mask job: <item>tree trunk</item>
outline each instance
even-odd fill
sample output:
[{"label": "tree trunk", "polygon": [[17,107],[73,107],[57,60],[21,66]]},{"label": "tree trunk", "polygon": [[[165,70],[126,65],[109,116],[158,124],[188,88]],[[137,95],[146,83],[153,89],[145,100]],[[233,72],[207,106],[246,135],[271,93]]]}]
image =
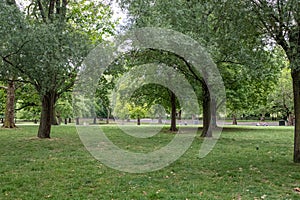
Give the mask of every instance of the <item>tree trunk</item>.
[{"label": "tree trunk", "polygon": [[211,124],[211,100],[208,88],[206,85],[207,84],[202,84],[203,96],[203,105],[202,103],[203,109],[203,128],[202,132],[201,137],[212,137],[212,127],[210,126]]},{"label": "tree trunk", "polygon": [[182,110],[180,109],[178,113],[178,120],[181,120],[182,118]]},{"label": "tree trunk", "polygon": [[107,113],[106,124],[109,124],[110,112],[110,110],[107,106]]},{"label": "tree trunk", "polygon": [[217,105],[216,100],[217,99],[213,98],[211,100],[211,127],[213,128],[217,128]]},{"label": "tree trunk", "polygon": [[163,116],[159,115],[158,122],[158,124],[162,124],[162,117]]},{"label": "tree trunk", "polygon": [[170,90],[170,94],[171,110],[171,124],[170,131],[174,132],[178,131],[177,127],[176,126],[176,98],[175,94],[171,91]]},{"label": "tree trunk", "polygon": [[293,88],[294,100],[294,109],[295,119],[294,138],[294,162],[296,163],[300,163],[300,70],[298,70],[294,69],[293,71],[292,69]]},{"label": "tree trunk", "polygon": [[56,98],[56,94],[53,92],[47,92],[46,94],[42,96],[42,107],[40,123],[39,127],[38,134],[37,136],[40,138],[50,138],[51,128],[51,123],[53,118],[54,112],[53,114],[54,109],[53,109],[55,104]]},{"label": "tree trunk", "polygon": [[15,128],[16,126],[14,121],[15,115],[14,115],[15,97],[15,85],[14,81],[10,80],[9,82],[8,80],[7,92],[6,107],[5,114],[5,118],[3,126],[5,128]]},{"label": "tree trunk", "polygon": [[139,114],[137,117],[137,125],[141,125],[140,116]]},{"label": "tree trunk", "polygon": [[292,113],[289,113],[288,118],[288,126],[293,126],[294,124],[294,117]]},{"label": "tree trunk", "polygon": [[237,119],[235,114],[232,115],[232,121],[233,119],[232,123],[233,125],[237,125]]},{"label": "tree trunk", "polygon": [[52,126],[53,125],[59,125],[58,119],[56,115],[56,111],[54,107],[52,112],[53,112],[52,118],[51,121]]}]

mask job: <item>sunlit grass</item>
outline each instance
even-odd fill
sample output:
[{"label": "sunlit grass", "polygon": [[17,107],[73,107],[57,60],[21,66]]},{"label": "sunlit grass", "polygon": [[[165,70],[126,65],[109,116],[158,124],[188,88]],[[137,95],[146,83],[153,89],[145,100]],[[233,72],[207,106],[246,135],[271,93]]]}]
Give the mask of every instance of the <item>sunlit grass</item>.
[{"label": "sunlit grass", "polygon": [[[53,127],[52,140],[41,140],[36,138],[37,126],[21,126],[15,130],[8,130],[0,129],[0,199],[133,199],[250,199],[300,199],[300,194],[294,191],[295,187],[300,187],[300,165],[292,163],[293,139],[293,129],[289,127],[235,127],[229,126],[225,128],[217,144],[211,153],[203,159],[198,158],[200,145],[203,140],[197,137],[187,152],[178,160],[162,170],[141,174],[132,174],[118,171],[108,168],[99,161],[95,160],[84,147],[77,134],[74,126]],[[166,144],[175,136],[165,131],[152,138],[132,140],[132,137],[123,134],[115,126],[103,126],[110,139],[122,147],[134,151],[147,151]]]}]

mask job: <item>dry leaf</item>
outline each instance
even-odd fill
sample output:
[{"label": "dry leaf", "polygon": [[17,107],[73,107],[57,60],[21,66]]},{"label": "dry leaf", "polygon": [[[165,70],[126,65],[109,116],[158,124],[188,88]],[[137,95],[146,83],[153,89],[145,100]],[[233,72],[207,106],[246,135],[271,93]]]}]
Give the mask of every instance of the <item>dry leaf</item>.
[{"label": "dry leaf", "polygon": [[300,188],[298,187],[293,189],[295,190],[294,191],[298,193],[300,193]]}]

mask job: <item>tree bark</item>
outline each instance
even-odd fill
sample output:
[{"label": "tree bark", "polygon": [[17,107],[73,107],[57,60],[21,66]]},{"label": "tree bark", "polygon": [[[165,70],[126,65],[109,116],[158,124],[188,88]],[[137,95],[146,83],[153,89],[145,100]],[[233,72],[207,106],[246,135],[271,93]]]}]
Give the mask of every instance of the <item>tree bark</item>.
[{"label": "tree bark", "polygon": [[51,121],[52,126],[53,125],[59,125],[58,118],[57,117],[55,108],[53,108],[53,113]]},{"label": "tree bark", "polygon": [[54,108],[53,110],[56,100],[56,96],[55,92],[48,92],[42,96],[42,107],[40,123],[39,127],[38,134],[37,136],[40,138],[50,138],[51,128],[51,122],[53,118],[54,112],[53,114]]},{"label": "tree bark", "polygon": [[237,125],[237,119],[235,114],[232,115],[232,121],[233,119],[232,123],[233,125]]},{"label": "tree bark", "polygon": [[176,98],[175,94],[171,91],[170,90],[170,94],[171,110],[171,124],[170,131],[174,132],[178,131],[177,127],[176,126]]},{"label": "tree bark", "polygon": [[140,116],[139,114],[137,117],[137,124],[138,126],[141,125]]},{"label": "tree bark", "polygon": [[158,124],[162,124],[162,117],[163,116],[159,115],[158,122]]},{"label": "tree bark", "polygon": [[181,120],[182,118],[182,110],[180,109],[178,113],[178,120]]},{"label": "tree bark", "polygon": [[210,126],[211,124],[211,104],[211,100],[208,88],[206,85],[207,84],[202,84],[203,96],[203,105],[202,103],[203,109],[203,128],[202,132],[201,137],[212,137],[212,127]]},{"label": "tree bark", "polygon": [[294,124],[294,117],[292,113],[289,113],[288,116],[288,126],[293,126]]},{"label": "tree bark", "polygon": [[106,124],[109,124],[110,112],[110,110],[107,106],[107,113]]},{"label": "tree bark", "polygon": [[5,115],[5,119],[3,125],[4,128],[15,128],[16,126],[14,121],[15,115],[14,116],[15,96],[15,84],[13,80],[9,80],[11,81],[8,81],[7,92],[6,104]]},{"label": "tree bark", "polygon": [[212,116],[211,121],[211,127],[213,128],[217,128],[217,105],[216,100],[217,99],[213,98],[211,100],[211,118]]},{"label": "tree bark", "polygon": [[296,163],[300,163],[300,70],[295,69],[293,70],[292,71],[293,88],[294,100],[294,109],[295,119],[294,138],[294,162]]}]

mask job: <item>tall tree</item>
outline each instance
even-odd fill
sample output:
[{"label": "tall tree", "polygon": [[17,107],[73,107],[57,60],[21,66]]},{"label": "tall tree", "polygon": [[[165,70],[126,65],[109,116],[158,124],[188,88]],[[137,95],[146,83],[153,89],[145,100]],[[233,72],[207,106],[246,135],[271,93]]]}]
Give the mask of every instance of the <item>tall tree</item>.
[{"label": "tall tree", "polygon": [[15,104],[15,83],[12,79],[11,81],[8,81],[8,85],[7,87],[3,87],[6,89],[7,93],[6,107],[5,111],[3,127],[6,128],[15,128],[16,126],[14,121],[15,119],[15,108],[14,110]]},{"label": "tall tree", "polygon": [[252,9],[260,26],[262,33],[265,34],[283,48],[290,63],[291,73],[293,82],[294,100],[295,119],[294,142],[294,162],[300,163],[300,2],[293,0],[281,0],[271,1],[263,0],[257,1],[251,0]]},{"label": "tall tree", "polygon": [[[269,71],[269,67],[264,70],[257,70],[266,63],[269,58],[267,51],[256,48],[261,44],[260,40],[263,39],[254,32],[246,38],[242,40],[236,35],[228,33],[230,30],[224,34],[224,31],[220,33],[219,29],[228,28],[224,25],[224,19],[221,15],[226,11],[222,10],[223,3],[210,0],[202,0],[198,1],[190,0],[176,0],[171,2],[162,0],[152,1],[126,0],[120,0],[121,7],[128,9],[131,16],[133,27],[139,27],[152,26],[172,29],[188,35],[199,42],[212,55],[213,59],[218,66],[223,75],[226,70],[224,63],[229,64],[238,64],[258,72],[254,76],[258,76],[266,71]],[[204,116],[204,121],[203,136],[211,136],[211,129],[207,128],[216,126],[216,111],[225,99],[214,99],[213,94],[210,94],[207,86],[202,86],[202,100],[202,104]],[[190,67],[186,61],[185,70],[183,66],[182,71],[192,79],[197,80],[197,84],[201,86],[205,83],[200,75],[193,73],[191,65]],[[241,31],[248,29],[245,26]],[[232,40],[228,40],[227,37],[232,37]],[[223,79],[232,78],[223,76]],[[254,73],[248,73],[249,76]],[[230,23],[229,19],[226,23]]]},{"label": "tall tree", "polygon": [[[79,5],[67,0],[52,0],[48,1],[32,0],[28,9],[28,13],[26,26],[22,27],[22,32],[16,33],[18,35],[24,35],[21,41],[22,47],[18,53],[22,56],[18,63],[14,63],[15,61],[8,57],[5,57],[5,62],[9,64],[11,70],[16,72],[26,81],[34,85],[40,96],[42,108],[40,124],[38,132],[38,137],[43,138],[49,138],[51,130],[51,121],[53,118],[55,105],[57,101],[63,93],[72,89],[76,76],[78,70],[83,60],[91,48],[93,43],[100,42],[99,39],[106,33],[113,31],[113,23],[110,22],[110,12],[107,6],[100,3],[90,2],[82,0]],[[93,22],[95,26],[89,27]],[[78,15],[83,17],[79,19]]]},{"label": "tall tree", "polygon": [[[0,50],[0,57],[2,58],[0,62],[0,79],[6,84],[1,87],[6,90],[6,101],[4,121],[3,128],[15,128],[15,89],[15,82],[18,78],[18,74],[14,73],[9,67],[9,65],[16,65],[16,64],[20,58],[20,50],[25,43],[19,42],[23,39],[21,35],[16,36],[22,29],[24,24],[21,13],[18,9],[15,0],[8,0],[6,1],[0,1],[0,17],[2,22],[0,26],[1,41]],[[9,60],[14,59],[16,62],[14,63]],[[14,35],[11,38],[10,34]]]},{"label": "tall tree", "polygon": [[300,2],[296,0],[260,0],[238,1],[229,0],[219,5],[220,9],[216,16],[223,19],[222,26],[229,31],[223,32],[224,38],[232,43],[245,40],[254,36],[260,39],[261,45],[251,49],[255,52],[260,49],[271,49],[277,45],[281,47],[285,53],[285,55],[289,61],[293,85],[295,118],[294,147],[294,162],[300,163],[300,66]]}]

